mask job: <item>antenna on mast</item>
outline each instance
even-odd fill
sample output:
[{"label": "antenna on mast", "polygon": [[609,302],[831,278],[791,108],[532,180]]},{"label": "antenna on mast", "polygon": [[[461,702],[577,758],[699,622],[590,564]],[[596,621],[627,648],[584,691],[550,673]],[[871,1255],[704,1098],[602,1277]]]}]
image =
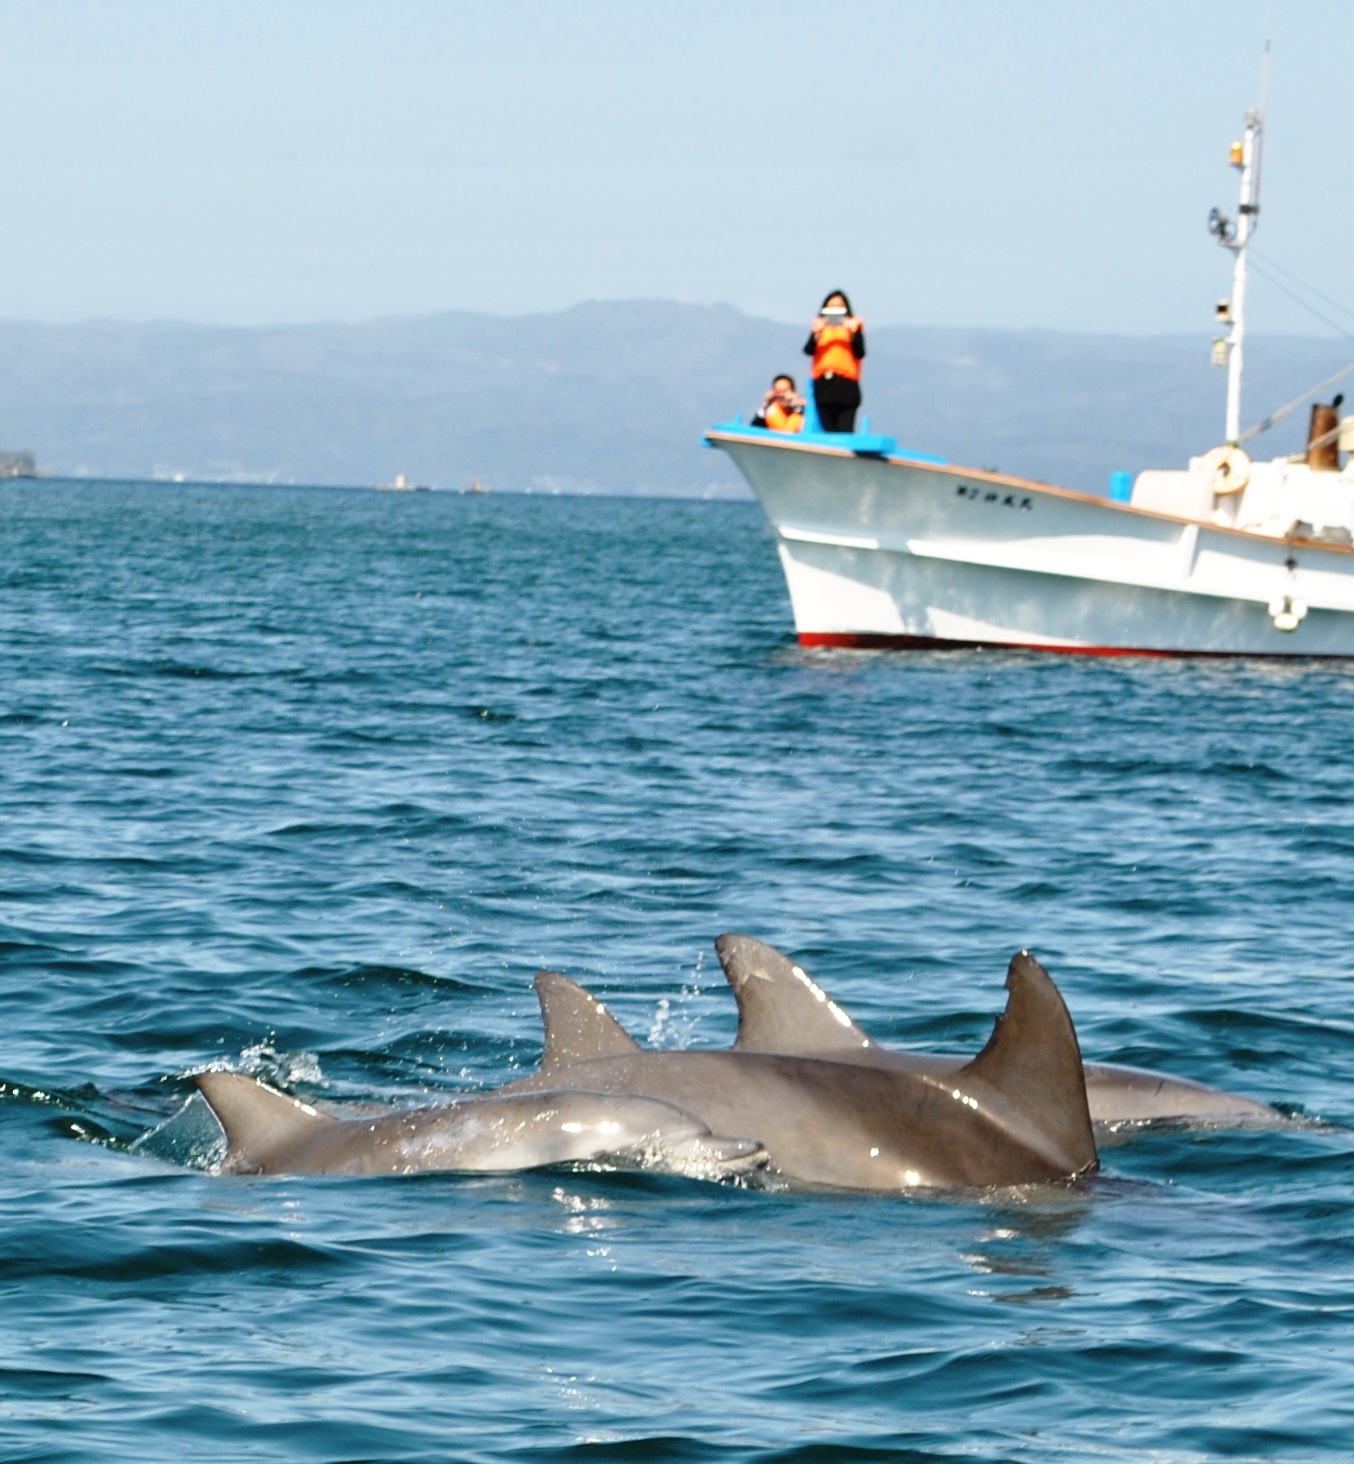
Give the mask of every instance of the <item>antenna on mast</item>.
[{"label": "antenna on mast", "polygon": [[1261,82],[1261,107],[1246,110],[1242,140],[1231,144],[1229,162],[1241,172],[1238,216],[1235,222],[1215,208],[1209,216],[1209,228],[1220,244],[1234,253],[1232,298],[1218,303],[1215,319],[1219,325],[1230,327],[1228,334],[1213,341],[1213,362],[1228,369],[1228,380],[1224,442],[1235,447],[1240,440],[1241,388],[1244,354],[1247,248],[1250,236],[1258,222],[1262,145],[1267,104],[1270,63],[1272,0],[1266,23]]},{"label": "antenna on mast", "polygon": [[[1271,57],[1271,48],[1275,0],[1269,0],[1266,11],[1265,31],[1263,48],[1259,116],[1262,133],[1267,120]],[[1255,183],[1255,200],[1258,207],[1262,167],[1262,156],[1257,159]]]}]

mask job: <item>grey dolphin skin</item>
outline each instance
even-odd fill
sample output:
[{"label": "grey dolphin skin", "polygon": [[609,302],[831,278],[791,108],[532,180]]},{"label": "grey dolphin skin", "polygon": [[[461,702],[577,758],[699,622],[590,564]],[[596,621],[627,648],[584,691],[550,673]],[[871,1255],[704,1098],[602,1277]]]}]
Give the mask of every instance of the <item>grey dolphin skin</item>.
[{"label": "grey dolphin skin", "polygon": [[230,1146],[221,1169],[228,1173],[320,1173],[374,1175],[434,1171],[488,1173],[603,1159],[713,1178],[727,1178],[766,1163],[766,1154],[755,1141],[716,1139],[703,1124],[665,1102],[646,1097],[572,1091],[478,1097],[359,1119],[336,1119],[241,1074],[215,1070],[197,1075],[197,1085],[224,1129]]},{"label": "grey dolphin skin", "polygon": [[749,1050],[643,1052],[589,992],[556,973],[541,972],[536,983],[546,1030],[541,1070],[493,1093],[374,1118],[333,1119],[238,1074],[203,1073],[196,1080],[228,1137],[225,1169],[236,1172],[404,1173],[425,1170],[503,1170],[643,1152],[645,1165],[717,1177],[761,1164],[789,1181],[866,1190],[1004,1186],[1069,1179],[1095,1169],[1097,1158],[1076,1034],[1059,992],[1039,963],[1023,951],[1009,963],[1007,1008],[980,1054],[943,1074],[873,1066],[824,1056]]},{"label": "grey dolphin skin", "polygon": [[[902,1071],[930,1073],[940,1079],[961,1069],[966,1060],[960,1056],[885,1049],[867,1035],[800,965],[775,948],[748,936],[726,933],[715,940],[716,950],[739,1007],[739,1028],[734,1050],[820,1055],[834,1060]],[[1133,1067],[1086,1062],[1083,1071],[1091,1120],[1105,1126],[1152,1123],[1264,1126],[1286,1124],[1285,1116],[1266,1104],[1185,1079]]]}]

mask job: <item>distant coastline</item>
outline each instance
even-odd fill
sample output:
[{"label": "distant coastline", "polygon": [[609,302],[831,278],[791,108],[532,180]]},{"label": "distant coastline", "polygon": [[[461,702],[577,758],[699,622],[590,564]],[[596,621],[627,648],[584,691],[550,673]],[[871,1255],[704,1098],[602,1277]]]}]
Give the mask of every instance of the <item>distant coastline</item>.
[{"label": "distant coastline", "polygon": [[[509,318],[461,313],[337,325],[241,328],[97,321],[72,326],[0,320],[0,423],[56,476],[106,479],[375,486],[400,471],[417,484],[455,490],[477,480],[492,492],[742,498],[747,491],[724,458],[699,446],[705,427],[754,410],[774,371],[802,372],[803,328],[744,315],[729,307],[633,301],[587,304],[553,314]],[[871,327],[863,412],[906,445],[972,464],[1102,493],[1112,471],[1175,463],[1214,444],[1225,383],[1210,363],[1207,325],[1195,336],[1113,337],[1049,332]],[[1349,360],[1342,339],[1254,338],[1248,357],[1247,420],[1257,418]],[[1263,455],[1295,450],[1297,419],[1255,444]]]},{"label": "distant coastline", "polygon": [[[99,474],[88,471],[66,474],[57,474],[41,471],[36,475],[44,484],[119,487],[153,487],[168,490],[266,490],[347,494],[382,493],[381,485],[365,483],[285,481],[274,477],[251,479],[243,476],[226,479]],[[568,497],[611,499],[622,497],[664,499],[746,505],[755,504],[754,495],[735,484],[729,491],[684,492],[679,489],[638,494],[616,494],[589,487],[579,488],[526,486],[476,492],[463,486],[429,485],[418,489],[418,497],[518,498],[523,497],[549,498]]]}]

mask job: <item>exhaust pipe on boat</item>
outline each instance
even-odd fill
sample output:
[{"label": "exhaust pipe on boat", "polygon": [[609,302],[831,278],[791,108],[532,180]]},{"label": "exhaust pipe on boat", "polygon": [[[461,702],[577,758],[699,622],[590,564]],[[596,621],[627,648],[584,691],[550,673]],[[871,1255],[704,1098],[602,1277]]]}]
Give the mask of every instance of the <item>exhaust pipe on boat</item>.
[{"label": "exhaust pipe on boat", "polygon": [[1312,405],[1306,454],[1306,464],[1311,470],[1339,472],[1340,430],[1339,409],[1343,401],[1342,393],[1330,405],[1318,403]]}]

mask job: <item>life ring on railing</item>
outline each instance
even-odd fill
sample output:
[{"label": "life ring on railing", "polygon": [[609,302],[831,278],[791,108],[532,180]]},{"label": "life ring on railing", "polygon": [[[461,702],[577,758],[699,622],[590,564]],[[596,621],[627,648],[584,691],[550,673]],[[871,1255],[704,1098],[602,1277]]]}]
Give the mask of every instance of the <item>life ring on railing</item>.
[{"label": "life ring on railing", "polygon": [[1209,478],[1215,496],[1222,497],[1241,492],[1249,482],[1251,474],[1251,462],[1244,450],[1237,446],[1219,446],[1206,453],[1202,459],[1202,468]]}]

